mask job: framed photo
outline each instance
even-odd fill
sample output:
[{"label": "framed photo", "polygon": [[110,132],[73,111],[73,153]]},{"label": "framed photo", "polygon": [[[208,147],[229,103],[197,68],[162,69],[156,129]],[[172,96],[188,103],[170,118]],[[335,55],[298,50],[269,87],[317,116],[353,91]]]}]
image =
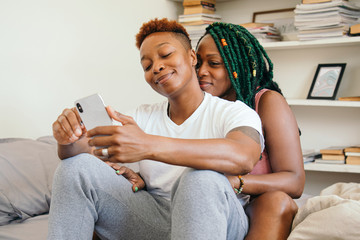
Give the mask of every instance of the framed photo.
[{"label": "framed photo", "polygon": [[346,65],[346,63],[339,63],[337,64],[319,64],[318,66],[312,83],[308,94],[307,99],[321,99],[334,100],[336,96]]},{"label": "framed photo", "polygon": [[297,40],[297,31],[294,25],[294,15],[295,17],[294,9],[296,8],[287,8],[285,9],[280,9],[267,11],[255,12],[253,14],[252,22],[263,23],[273,23],[275,27],[279,30],[285,41],[290,40]]}]

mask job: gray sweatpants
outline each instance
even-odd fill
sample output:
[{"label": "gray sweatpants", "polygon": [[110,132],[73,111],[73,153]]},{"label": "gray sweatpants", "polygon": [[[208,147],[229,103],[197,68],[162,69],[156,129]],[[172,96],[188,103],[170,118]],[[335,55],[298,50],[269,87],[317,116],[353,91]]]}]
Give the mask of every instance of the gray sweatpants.
[{"label": "gray sweatpants", "polygon": [[171,201],[144,191],[132,192],[131,185],[123,176],[118,176],[112,168],[92,155],[86,154],[82,154],[62,161],[56,171],[53,184],[50,212],[48,239],[91,239],[94,229],[102,239],[123,239],[130,240],[145,239],[158,240],[165,239],[208,240],[243,239],[248,229],[248,219],[239,200],[238,200],[225,176],[214,171],[189,169],[184,172],[173,188]]}]

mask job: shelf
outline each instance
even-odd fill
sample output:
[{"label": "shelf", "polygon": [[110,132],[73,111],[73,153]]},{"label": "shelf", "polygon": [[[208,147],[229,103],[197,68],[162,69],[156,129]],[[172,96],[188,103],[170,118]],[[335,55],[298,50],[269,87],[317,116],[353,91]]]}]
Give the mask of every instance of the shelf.
[{"label": "shelf", "polygon": [[304,165],[304,169],[307,171],[311,171],[330,172],[349,173],[360,173],[360,165],[354,165],[338,164],[334,164],[314,163],[307,163],[305,164]]},{"label": "shelf", "polygon": [[271,50],[292,49],[317,48],[331,47],[340,46],[347,46],[360,45],[360,37],[345,37],[343,38],[333,38],[319,40],[309,41],[288,41],[272,42],[262,43],[262,46],[267,50]]},{"label": "shelf", "polygon": [[304,99],[286,99],[289,105],[292,106],[320,106],[339,107],[360,107],[360,101],[347,101],[327,100],[318,100],[312,99],[314,100]]},{"label": "shelf", "polygon": [[[216,3],[223,2],[235,1],[237,0],[216,0]],[[170,1],[179,2],[183,2],[183,0],[167,0]]]}]

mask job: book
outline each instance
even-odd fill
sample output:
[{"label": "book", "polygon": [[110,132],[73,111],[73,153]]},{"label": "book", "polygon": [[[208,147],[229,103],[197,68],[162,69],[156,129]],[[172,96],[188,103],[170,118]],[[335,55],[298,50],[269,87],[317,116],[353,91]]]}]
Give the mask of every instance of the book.
[{"label": "book", "polygon": [[342,38],[349,37],[349,32],[350,26],[359,23],[360,15],[360,9],[357,5],[344,0],[337,0],[318,2],[318,0],[310,0],[302,4],[298,4],[295,9],[294,25],[299,32],[298,37],[300,41],[305,40],[312,40],[328,38]]},{"label": "book", "polygon": [[340,160],[344,161],[345,159],[345,155],[341,154],[322,154],[322,159],[325,160]]},{"label": "book", "polygon": [[335,154],[344,155],[344,148],[345,150],[346,146],[331,146],[333,147],[323,148],[325,149],[320,149],[320,153],[323,154]]},{"label": "book", "polygon": [[203,25],[207,24],[208,25],[214,22],[214,21],[199,20],[199,21],[183,22],[180,23],[184,26],[190,26]]},{"label": "book", "polygon": [[179,17],[178,18],[180,23],[184,22],[201,21],[219,21],[221,20],[221,16],[216,14],[209,14],[201,13],[197,13],[197,14],[179,15]]},{"label": "book", "polygon": [[302,154],[303,156],[303,162],[305,163],[310,162],[314,162],[315,159],[321,158],[321,156],[320,152],[313,150],[303,150]]},{"label": "book", "polygon": [[355,96],[351,97],[339,97],[338,100],[341,101],[360,101],[360,96]]},{"label": "book", "polygon": [[329,160],[319,159],[315,159],[315,163],[319,163],[324,164],[322,163],[329,164],[345,164],[345,161],[343,160]]},{"label": "book", "polygon": [[302,4],[306,4],[321,3],[326,2],[330,2],[333,0],[302,0]]},{"label": "book", "polygon": [[353,36],[358,35],[360,34],[360,24],[354,24],[356,25],[352,25],[350,28],[349,34]]},{"label": "book", "polygon": [[239,25],[245,28],[254,28],[263,27],[267,26],[274,27],[274,24],[272,23],[261,23],[249,22],[251,23],[247,23],[239,24]]},{"label": "book", "polygon": [[345,152],[345,156],[355,156],[360,157],[360,152]]},{"label": "book", "polygon": [[350,152],[355,152],[359,153],[360,151],[360,145],[356,145],[354,146],[346,147],[344,150],[345,153]]},{"label": "book", "polygon": [[215,13],[215,9],[214,7],[210,7],[206,5],[195,5],[193,6],[188,6],[184,7],[184,13],[182,14],[186,15],[200,13],[214,14]]},{"label": "book", "polygon": [[211,7],[215,7],[216,1],[217,0],[183,0],[183,4],[184,8],[186,6],[203,5],[206,5]]},{"label": "book", "polygon": [[360,156],[348,156],[346,159],[346,164],[356,165],[360,165]]}]

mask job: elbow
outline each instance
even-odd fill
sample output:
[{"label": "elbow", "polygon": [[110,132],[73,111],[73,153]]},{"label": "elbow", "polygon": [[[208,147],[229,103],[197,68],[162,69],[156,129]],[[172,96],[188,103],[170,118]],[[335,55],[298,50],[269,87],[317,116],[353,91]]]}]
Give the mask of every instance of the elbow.
[{"label": "elbow", "polygon": [[233,171],[232,175],[245,175],[251,172],[256,164],[258,160],[258,158],[247,156],[249,157],[243,157],[239,159],[237,159],[237,163],[236,166],[232,167]]},{"label": "elbow", "polygon": [[299,173],[296,177],[296,181],[294,185],[296,186],[291,193],[289,193],[290,196],[295,199],[300,198],[302,195],[304,190],[305,180],[305,173],[303,172],[301,173]]},{"label": "elbow", "polygon": [[296,191],[295,191],[289,195],[294,199],[296,199],[300,198],[303,192],[303,188],[300,189],[300,188]]}]

